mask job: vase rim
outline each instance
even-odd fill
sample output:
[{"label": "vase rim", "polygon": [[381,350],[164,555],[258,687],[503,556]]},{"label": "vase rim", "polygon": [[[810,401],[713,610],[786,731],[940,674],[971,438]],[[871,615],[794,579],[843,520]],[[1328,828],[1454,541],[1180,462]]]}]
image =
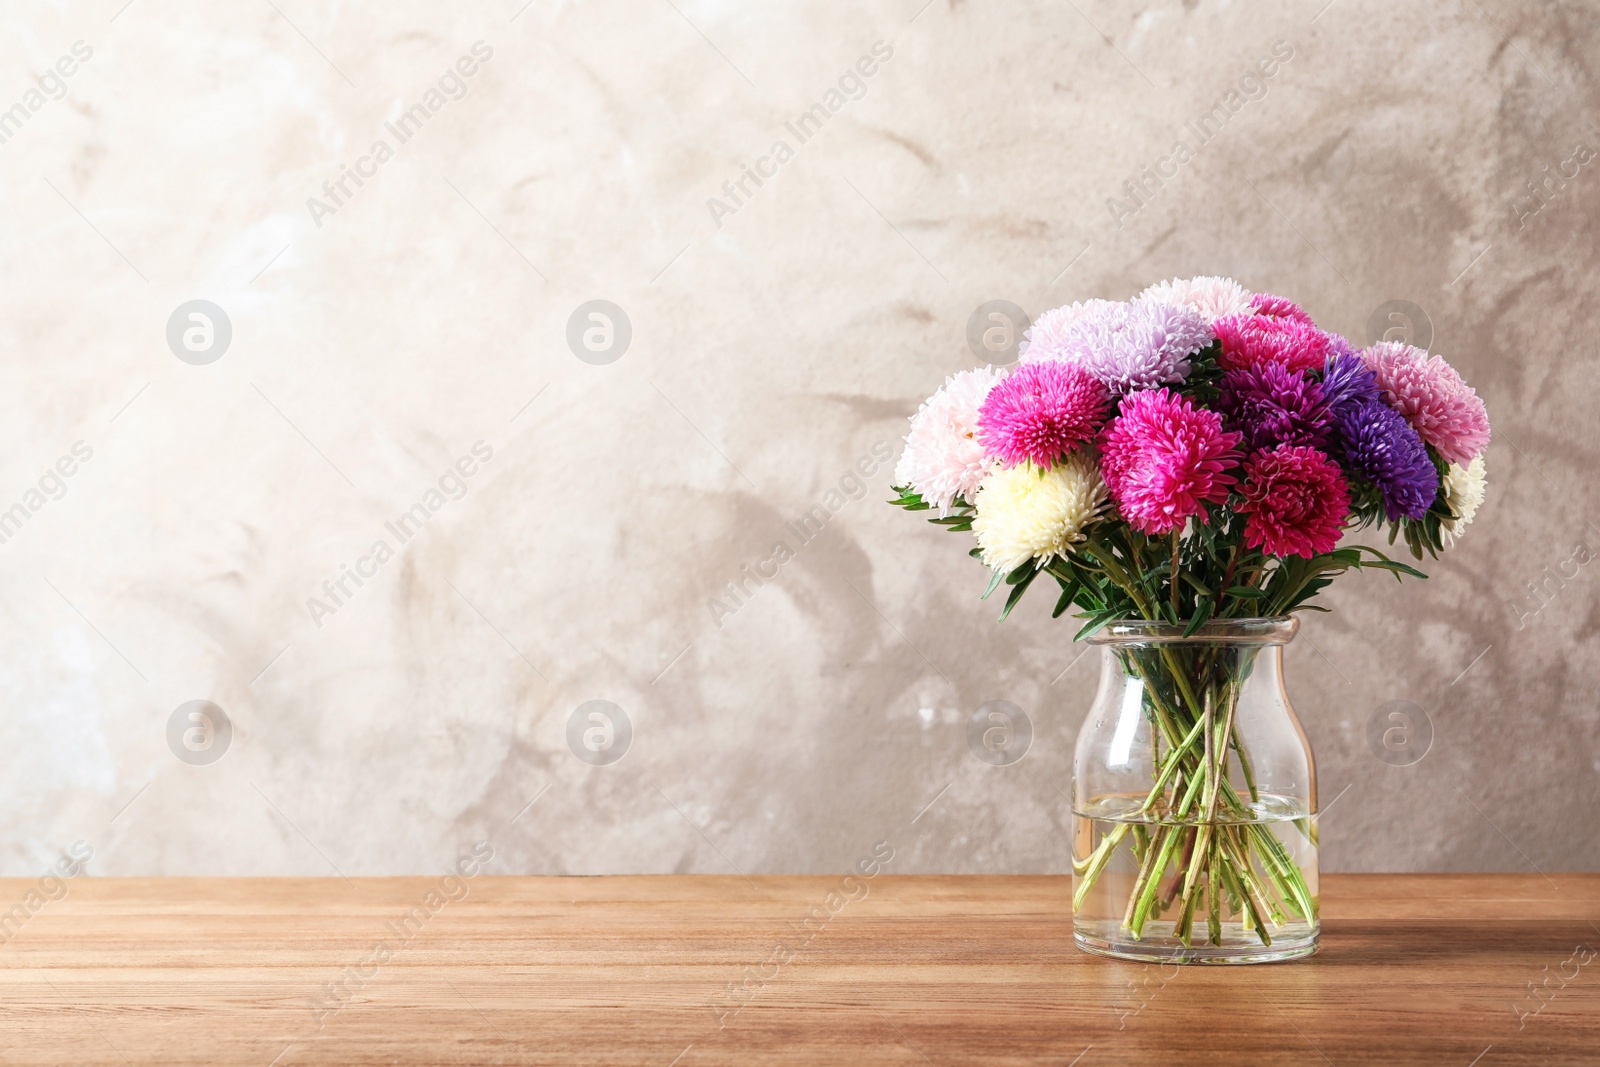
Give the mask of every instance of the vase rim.
[{"label": "vase rim", "polygon": [[1221,619],[1208,621],[1186,637],[1186,624],[1176,624],[1158,620],[1124,619],[1111,623],[1086,639],[1091,644],[1111,646],[1138,646],[1180,644],[1198,645],[1277,646],[1289,643],[1298,631],[1299,619],[1287,616],[1276,617]]}]

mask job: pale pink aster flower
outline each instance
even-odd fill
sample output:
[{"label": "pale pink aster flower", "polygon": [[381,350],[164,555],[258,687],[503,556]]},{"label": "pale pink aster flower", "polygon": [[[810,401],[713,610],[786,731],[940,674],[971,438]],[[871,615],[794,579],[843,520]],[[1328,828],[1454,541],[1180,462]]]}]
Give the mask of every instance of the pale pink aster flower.
[{"label": "pale pink aster flower", "polygon": [[[1019,346],[1019,362],[1031,359],[1054,358],[1052,354],[1058,350],[1068,327],[1096,306],[1114,302],[1090,299],[1046,311],[1033,321],[1025,332]],[[1031,349],[1035,349],[1032,356],[1027,355]]]},{"label": "pale pink aster flower", "polygon": [[910,487],[943,516],[949,515],[957,498],[970,501],[982,479],[995,465],[976,438],[979,411],[990,390],[1003,378],[1002,372],[991,366],[956,373],[912,416],[904,450],[895,470],[896,485]]},{"label": "pale pink aster flower", "polygon": [[1139,295],[1139,302],[1167,304],[1187,308],[1197,313],[1209,324],[1225,316],[1253,311],[1251,294],[1233,279],[1214,276],[1200,276],[1188,279],[1172,279],[1150,286]]},{"label": "pale pink aster flower", "polygon": [[1476,393],[1442,357],[1400,342],[1381,342],[1359,353],[1363,362],[1374,375],[1386,403],[1404,416],[1419,436],[1450,464],[1466,464],[1485,449],[1490,439],[1490,427],[1485,405]]}]

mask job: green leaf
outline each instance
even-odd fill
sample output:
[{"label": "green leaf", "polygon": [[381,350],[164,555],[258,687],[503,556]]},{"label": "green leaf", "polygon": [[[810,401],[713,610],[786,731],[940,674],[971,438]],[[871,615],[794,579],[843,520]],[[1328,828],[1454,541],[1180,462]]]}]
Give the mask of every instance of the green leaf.
[{"label": "green leaf", "polygon": [[987,599],[994,591],[1003,579],[1005,575],[1002,571],[995,569],[992,573],[988,587],[979,599]]},{"label": "green leaf", "polygon": [[1182,636],[1187,637],[1195,633],[1211,616],[1214,604],[1213,598],[1209,594],[1200,598],[1193,616],[1188,623]]},{"label": "green leaf", "polygon": [[1059,618],[1072,604],[1079,585],[1076,579],[1070,582],[1062,581],[1057,574],[1058,583],[1061,587],[1062,592],[1051,614],[1051,618]]},{"label": "green leaf", "polygon": [[1011,612],[1034,579],[1040,572],[1037,568],[1028,570],[1026,576],[1016,583],[1007,599],[999,618],[1003,622]]},{"label": "green leaf", "polygon": [[1266,590],[1254,587],[1234,586],[1226,590],[1225,595],[1247,599],[1260,599],[1267,596]]},{"label": "green leaf", "polygon": [[1085,626],[1081,628],[1074,637],[1074,642],[1082,641],[1091,636],[1110,623],[1125,616],[1126,612],[1122,606],[1118,605],[1106,609],[1094,615]]}]

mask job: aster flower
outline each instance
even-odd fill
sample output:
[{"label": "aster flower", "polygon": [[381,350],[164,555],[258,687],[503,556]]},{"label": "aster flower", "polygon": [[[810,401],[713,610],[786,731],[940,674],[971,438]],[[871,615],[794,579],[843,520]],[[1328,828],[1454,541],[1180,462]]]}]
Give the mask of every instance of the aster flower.
[{"label": "aster flower", "polygon": [[1102,470],[1112,498],[1121,516],[1134,528],[1148,535],[1164,534],[1181,526],[1187,518],[1201,514],[1205,505],[1224,502],[1235,479],[1228,471],[1238,464],[1240,433],[1223,431],[1220,414],[1196,407],[1192,401],[1168,389],[1137,392],[1123,399],[1119,413],[1104,432]]},{"label": "aster flower", "polygon": [[1323,452],[1310,447],[1283,444],[1269,451],[1258,451],[1245,462],[1242,501],[1235,510],[1248,516],[1244,533],[1244,544],[1278,557],[1294,555],[1307,558],[1334,550],[1350,508],[1349,487],[1339,466]]},{"label": "aster flower", "polygon": [[1252,296],[1251,305],[1257,315],[1267,318],[1297,322],[1310,326],[1314,325],[1313,320],[1299,305],[1283,297],[1263,293]]},{"label": "aster flower", "polygon": [[[1221,345],[1218,362],[1227,371],[1269,362],[1278,363],[1296,372],[1321,369],[1331,349],[1328,335],[1313,325],[1297,307],[1289,305],[1300,317],[1257,312],[1228,316],[1213,322],[1212,327]],[[1267,308],[1281,310],[1276,303],[1268,303]]]},{"label": "aster flower", "polygon": [[978,413],[978,440],[988,454],[1011,466],[1028,461],[1045,468],[1095,436],[1105,421],[1110,398],[1104,385],[1079,364],[1054,361],[1042,361],[1023,365],[989,391]]},{"label": "aster flower", "polygon": [[1216,407],[1226,416],[1228,428],[1242,432],[1242,445],[1247,452],[1274,448],[1281,444],[1310,446],[1325,451],[1331,438],[1333,416],[1325,400],[1322,387],[1302,372],[1291,370],[1271,362],[1225,372]]},{"label": "aster flower", "polygon": [[1199,276],[1188,279],[1173,279],[1150,286],[1139,295],[1138,302],[1164,304],[1187,308],[1198,313],[1207,324],[1225,316],[1252,311],[1251,295],[1237,282],[1232,279],[1214,276]]},{"label": "aster flower", "polygon": [[1037,344],[1038,350],[1033,354],[1034,359],[1047,358],[1058,349],[1068,327],[1096,306],[1112,304],[1114,302],[1099,300],[1077,302],[1046,311],[1033,321],[1025,332],[1018,348],[1018,361],[1025,361],[1030,349]]},{"label": "aster flower", "polygon": [[1080,364],[1117,395],[1185,380],[1190,370],[1189,358],[1212,340],[1213,334],[1200,315],[1192,310],[1165,304],[1092,300],[1078,306],[1072,317],[1028,346],[1021,359],[1026,363],[1051,358]]},{"label": "aster flower", "polygon": [[1441,487],[1445,502],[1453,517],[1441,523],[1445,543],[1448,547],[1461,537],[1466,526],[1471,523],[1486,494],[1486,471],[1483,456],[1479,454],[1464,466],[1452,463],[1442,478]]},{"label": "aster flower", "polygon": [[1464,464],[1483,451],[1489,442],[1490,430],[1485,406],[1476,393],[1442,357],[1399,342],[1379,342],[1359,355],[1373,373],[1387,403],[1401,413],[1427,444],[1432,445],[1447,462]]},{"label": "aster flower", "polygon": [[1324,397],[1336,416],[1350,408],[1362,404],[1380,402],[1381,397],[1376,378],[1359,357],[1349,353],[1334,353],[1326,361],[1321,385]]},{"label": "aster flower", "polygon": [[1343,335],[1329,331],[1324,331],[1329,341],[1330,358],[1334,355],[1349,356],[1355,354],[1356,350]]},{"label": "aster flower", "polygon": [[1083,529],[1101,515],[1106,501],[1106,488],[1091,454],[1081,450],[1059,466],[1042,471],[1027,464],[994,469],[982,482],[974,499],[976,512],[972,526],[985,565],[1007,574],[1032,560],[1041,564],[1053,556],[1065,553],[1072,544],[1083,539]]},{"label": "aster flower", "polygon": [[979,409],[988,393],[1001,378],[999,371],[990,366],[957,373],[912,416],[905,449],[895,469],[896,485],[912,487],[925,502],[937,508],[941,517],[949,514],[956,499],[970,500],[978,485],[994,464],[976,438]]},{"label": "aster flower", "polygon": [[1380,401],[1355,404],[1345,408],[1335,416],[1338,437],[1346,467],[1370,480],[1381,494],[1386,515],[1391,522],[1401,518],[1421,519],[1438,495],[1439,475],[1421,439],[1398,413]]}]

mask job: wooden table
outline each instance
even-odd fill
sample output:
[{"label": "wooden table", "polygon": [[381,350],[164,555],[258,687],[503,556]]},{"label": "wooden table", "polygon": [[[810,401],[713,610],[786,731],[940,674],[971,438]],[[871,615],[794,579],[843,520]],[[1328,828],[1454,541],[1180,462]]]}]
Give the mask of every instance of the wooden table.
[{"label": "wooden table", "polygon": [[1090,957],[1071,947],[1068,881],[1055,877],[881,876],[867,882],[828,877],[679,877],[404,879],[72,879],[65,897],[28,910],[30,881],[0,880],[0,909],[24,902],[0,932],[0,1062],[100,1064],[524,1063],[529,1064],[1082,1064],[1344,1064],[1538,1065],[1600,1062],[1600,876],[1325,875],[1323,951],[1311,960],[1271,966],[1216,968],[1134,965]]}]

